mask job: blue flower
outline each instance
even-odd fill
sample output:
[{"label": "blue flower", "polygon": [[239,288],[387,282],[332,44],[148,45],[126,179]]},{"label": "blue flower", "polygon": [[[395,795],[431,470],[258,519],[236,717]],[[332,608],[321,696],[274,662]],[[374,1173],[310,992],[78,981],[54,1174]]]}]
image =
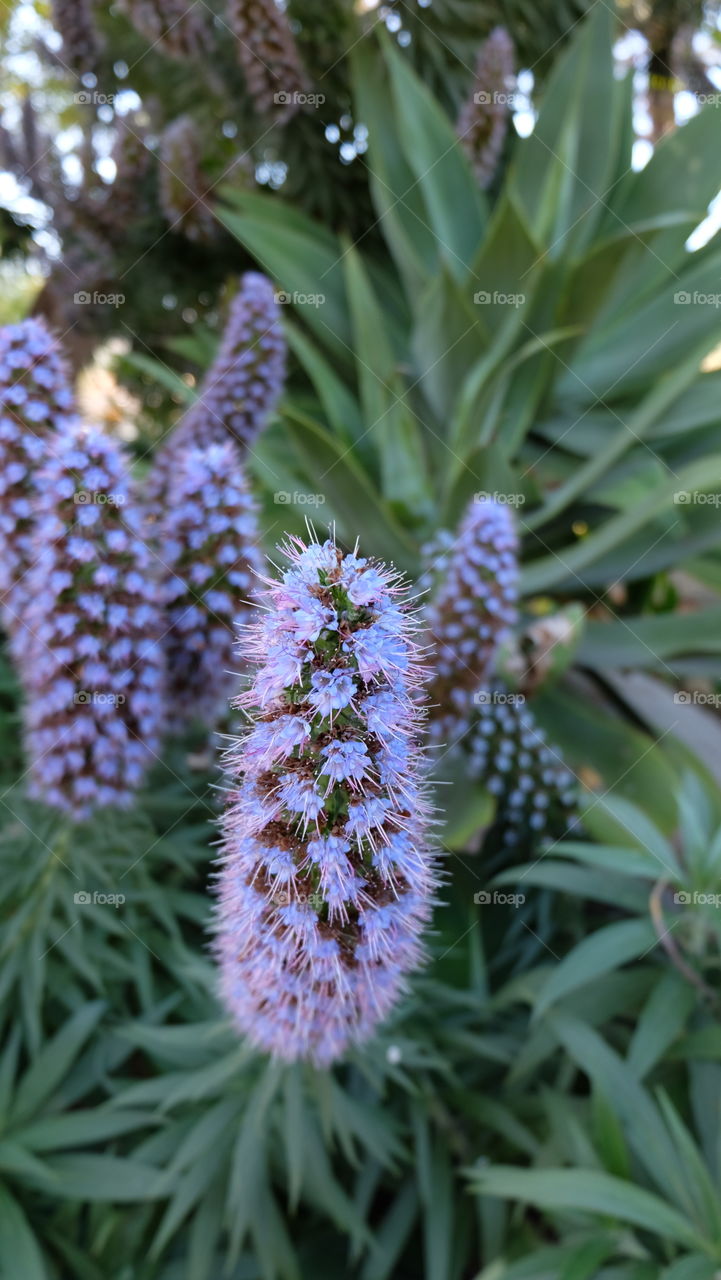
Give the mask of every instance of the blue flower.
[{"label": "blue flower", "polygon": [[311,678],[311,690],[308,696],[308,700],[315,710],[323,717],[331,715],[333,711],[341,711],[351,703],[355,690],[355,684],[350,674],[342,668],[334,671],[323,671],[315,672]]},{"label": "blue flower", "polygon": [[333,741],[321,750],[321,755],[324,760],[323,772],[329,779],[331,783],[347,781],[354,783],[360,782],[365,775],[369,763],[368,750],[364,742],[356,741]]}]

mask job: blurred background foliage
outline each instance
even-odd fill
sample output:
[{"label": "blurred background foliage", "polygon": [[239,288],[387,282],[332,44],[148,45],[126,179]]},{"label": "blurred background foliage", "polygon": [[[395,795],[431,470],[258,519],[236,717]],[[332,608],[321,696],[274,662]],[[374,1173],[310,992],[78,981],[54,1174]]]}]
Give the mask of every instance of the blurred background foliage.
[{"label": "blurred background foliage", "polygon": [[[286,9],[313,100],[288,116],[258,108],[241,69],[231,7],[220,0],[202,4],[200,51],[170,56],[173,42],[149,41],[139,28],[159,6],[137,0],[105,6],[14,2],[3,7],[5,41],[0,98],[5,129],[0,164],[15,175],[2,186],[0,201],[20,223],[18,233],[6,222],[4,255],[14,253],[23,228],[37,231],[49,276],[39,308],[70,333],[76,365],[84,364],[98,338],[118,330],[135,345],[156,348],[173,333],[187,333],[201,314],[215,323],[214,309],[228,275],[248,265],[241,248],[220,229],[205,244],[190,243],[181,226],[158,207],[157,187],[165,129],[180,117],[189,116],[197,127],[203,174],[212,202],[218,182],[272,189],[330,229],[382,254],[383,238],[373,210],[372,176],[365,160],[368,128],[354,90],[354,55],[376,28],[385,28],[447,112],[454,118],[471,87],[478,45],[501,22],[513,40],[527,104],[518,113],[525,129],[551,67],[590,5],[578,2],[534,7],[520,0],[504,5],[457,0],[376,5],[365,0],[292,0]],[[653,139],[673,126],[677,89],[693,94],[714,91],[706,72],[717,64],[716,5],[678,0],[652,6],[631,0],[619,8],[615,34],[635,33],[621,55],[636,68],[642,106],[638,125]],[[82,289],[126,294],[121,323],[109,308],[88,306],[81,314],[67,312],[67,293]],[[260,23],[259,56],[273,63]]]},{"label": "blurred background foliage", "polygon": [[[485,5],[461,1],[367,9],[298,1],[288,8],[310,88],[326,100],[281,122],[259,123],[222,24],[212,27],[213,56],[196,66],[152,50],[118,6],[93,10],[102,44],[92,71],[70,75],[44,9],[21,5],[4,13],[3,321],[36,307],[53,318],[76,363],[116,378],[110,409],[94,383],[96,414],[131,438],[139,471],[210,365],[233,279],[253,263],[281,290],[293,368],[278,415],[250,456],[268,551],[283,531],[301,530],[307,513],[417,577],[429,539],[455,525],[476,491],[513,495],[523,544],[523,617],[503,668],[582,784],[579,829],[541,849],[529,838],[509,854],[479,855],[495,802],[448,763],[439,790],[449,877],[431,941],[432,962],[383,1034],[332,1073],[274,1066],[247,1050],[220,1016],[206,953],[207,889],[220,776],[204,737],[174,743],[131,814],[69,828],[23,797],[15,683],[7,661],[0,670],[2,892],[0,896],[0,1276],[37,1280],[198,1280],[358,1276],[360,1280],[713,1280],[721,1268],[721,1023],[719,1013],[721,729],[710,704],[720,691],[721,610],[719,388],[721,246],[712,204],[721,189],[721,98],[714,99],[716,9],[694,5]],[[454,127],[482,40],[502,20],[516,45],[518,116],[489,189],[481,193]],[[159,207],[157,155],[164,127],[189,113],[196,126],[216,227],[208,242],[190,239]],[[126,296],[119,307],[71,304],[82,289]],[[120,906],[88,904],[91,894],[122,894]]]}]

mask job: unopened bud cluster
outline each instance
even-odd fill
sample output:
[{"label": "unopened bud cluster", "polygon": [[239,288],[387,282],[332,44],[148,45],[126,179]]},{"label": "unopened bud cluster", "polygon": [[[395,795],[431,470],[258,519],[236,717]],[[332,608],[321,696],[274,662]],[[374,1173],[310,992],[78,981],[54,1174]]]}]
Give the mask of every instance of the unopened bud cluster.
[{"label": "unopened bud cluster", "polygon": [[473,693],[490,682],[497,650],[515,622],[517,611],[518,545],[511,508],[491,497],[470,503],[455,538],[447,533],[426,551],[426,584],[431,589],[426,618],[435,652],[434,675],[428,689],[432,739],[451,745],[464,731],[471,715]]},{"label": "unopened bud cluster", "polygon": [[463,745],[468,755],[468,776],[481,782],[497,801],[496,817],[493,833],[506,848],[525,847],[532,848],[545,836],[557,838],[565,834],[573,822],[578,800],[576,781],[557,749],[549,745],[544,732],[523,700],[496,686],[485,692],[482,700],[477,699],[477,712]]}]

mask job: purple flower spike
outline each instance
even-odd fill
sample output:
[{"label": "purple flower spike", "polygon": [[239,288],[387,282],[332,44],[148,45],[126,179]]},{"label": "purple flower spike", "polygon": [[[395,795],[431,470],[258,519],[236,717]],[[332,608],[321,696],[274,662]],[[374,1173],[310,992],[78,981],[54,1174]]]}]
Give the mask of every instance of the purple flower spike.
[{"label": "purple flower spike", "polygon": [[5,610],[8,629],[13,631],[13,618],[20,606],[13,598],[19,586],[24,591],[23,580],[32,561],[31,546],[33,519],[37,502],[37,479],[39,468],[48,451],[48,437],[69,426],[74,419],[74,401],[65,364],[57,341],[41,320],[29,319],[0,329],[0,600]]},{"label": "purple flower spike", "polygon": [[[278,580],[267,580],[267,612],[245,632],[244,656],[256,665],[255,681],[237,703],[251,714],[252,727],[227,753],[229,772],[237,781],[223,820],[223,866],[219,878],[217,951],[223,999],[239,1027],[256,1047],[284,1060],[307,1059],[322,1067],[343,1056],[352,1044],[367,1039],[404,992],[408,973],[422,960],[421,933],[431,914],[437,880],[429,845],[430,814],[425,789],[418,691],[425,676],[415,638],[419,626],[409,608],[406,588],[394,572],[377,563],[342,553],[333,540],[308,545],[294,538],[282,550],[289,563]],[[370,630],[386,637],[386,651],[371,668],[362,658],[361,642]],[[308,618],[318,614],[320,624],[309,629]]]},{"label": "purple flower spike", "polygon": [[189,448],[202,448],[231,439],[243,450],[250,448],[272,415],[282,390],[285,375],[286,345],[280,321],[280,311],[271,282],[260,273],[248,272],[242,278],[240,288],[232,303],[218,353],[201,386],[198,398],[157,454],[148,485],[148,502],[164,504],[179,451]]},{"label": "purple flower spike", "polygon": [[435,649],[435,677],[428,689],[433,740],[452,742],[469,722],[473,712],[472,694],[490,682],[497,651],[517,617],[518,546],[513,517],[509,505],[479,495],[471,502],[455,539],[446,534],[437,546],[425,549],[429,568],[426,578],[432,585],[427,618]]},{"label": "purple flower spike", "polygon": [[245,77],[247,90],[258,115],[273,116],[278,123],[287,121],[307,99],[309,86],[287,13],[275,0],[228,0],[226,11],[226,23],[236,42],[237,56]]},{"label": "purple flower spike", "polygon": [[78,78],[97,70],[98,59],[103,43],[97,31],[94,20],[93,5],[90,0],[51,0],[51,12],[53,25],[62,38],[62,49],[59,58],[61,65],[72,70]]},{"label": "purple flower spike", "polygon": [[251,607],[249,602],[265,564],[257,545],[258,533],[255,505],[246,483],[239,452],[232,440],[203,449],[181,452],[170,487],[168,508],[161,521],[160,557],[168,574],[164,589],[167,633],[164,640],[168,666],[168,696],[171,724],[178,728],[196,718],[212,725],[236,688],[235,623],[247,617]]},{"label": "purple flower spike", "polygon": [[171,58],[179,60],[193,59],[209,52],[212,46],[210,18],[210,11],[203,5],[187,4],[185,0],[121,0],[120,7],[136,29],[151,45]]},{"label": "purple flower spike", "polygon": [[481,188],[488,188],[495,177],[503,149],[509,124],[515,84],[514,71],[515,50],[510,36],[504,27],[497,26],[480,47],[477,58],[473,88],[460,113],[457,130],[461,144],[466,153]]},{"label": "purple flower spike", "polygon": [[184,234],[190,241],[211,242],[217,231],[217,224],[213,214],[209,183],[202,170],[202,140],[199,129],[191,116],[185,113],[172,121],[161,134],[159,157],[159,200],[162,211],[172,231]]},{"label": "purple flower spike", "polygon": [[240,288],[231,305],[226,326],[217,356],[200,390],[199,396],[181,428],[204,444],[230,436],[244,449],[252,444],[271,416],[281,392],[285,373],[285,341],[281,326],[279,308],[271,282],[260,273],[248,272],[242,277]]},{"label": "purple flower spike", "polygon": [[25,735],[32,795],[80,820],[99,807],[128,806],[158,748],[163,714],[164,668],[159,640],[161,624],[150,554],[143,539],[138,510],[132,505],[122,451],[116,442],[93,428],[74,426],[57,438],[41,476],[34,563],[27,576],[28,588],[17,636],[21,675],[26,692]]}]

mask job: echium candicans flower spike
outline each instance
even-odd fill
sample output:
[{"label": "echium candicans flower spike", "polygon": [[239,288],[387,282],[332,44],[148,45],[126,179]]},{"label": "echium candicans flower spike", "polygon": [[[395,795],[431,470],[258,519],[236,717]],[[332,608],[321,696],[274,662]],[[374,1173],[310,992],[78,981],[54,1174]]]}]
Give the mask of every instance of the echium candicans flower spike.
[{"label": "echium candicans flower spike", "polygon": [[309,86],[287,15],[275,0],[228,0],[226,16],[228,26],[236,38],[237,57],[245,76],[248,93],[258,115],[273,115],[280,121],[288,120],[300,107]]},{"label": "echium candicans flower spike", "polygon": [[281,393],[285,376],[286,346],[273,285],[268,278],[258,272],[247,272],[242,277],[239,289],[231,304],[217,356],[201,386],[198,398],[182,428],[202,445],[223,437],[221,431],[232,438],[244,449],[252,445],[274,410]]},{"label": "echium candicans flower spike", "polygon": [[196,719],[212,726],[238,687],[235,626],[251,615],[253,594],[265,566],[260,550],[256,508],[247,484],[237,446],[230,440],[199,450],[191,449],[179,453],[170,485],[168,505],[162,517],[159,556],[164,566],[165,648],[168,670],[168,711],[171,727],[179,728]]},{"label": "echium candicans flower spike", "polygon": [[62,48],[58,57],[62,65],[73,72],[78,78],[97,70],[98,56],[104,44],[95,25],[92,0],[52,0],[51,9],[53,25],[62,38]]},{"label": "echium candicans flower spike", "polygon": [[457,131],[461,144],[467,155],[480,186],[485,189],[491,184],[497,170],[508,128],[510,99],[514,78],[514,45],[506,29],[498,25],[481,46],[477,58],[473,88],[459,115]]},{"label": "echium candicans flower spike", "polygon": [[172,231],[182,234],[192,241],[205,242],[212,240],[217,231],[217,225],[209,199],[210,185],[202,170],[202,143],[197,125],[191,116],[186,114],[178,117],[167,126],[161,135],[159,154],[159,198],[162,211]]},{"label": "echium candicans flower spike", "polygon": [[490,681],[498,648],[517,619],[518,544],[510,506],[490,497],[477,494],[470,504],[454,539],[447,533],[425,552],[428,567],[425,581],[431,584],[426,617],[435,652],[433,677],[428,688],[432,739],[452,744],[467,724],[473,711],[472,693]]},{"label": "echium candicans flower spike", "polygon": [[137,112],[115,119],[116,132],[111,155],[116,171],[113,183],[104,188],[104,199],[90,199],[90,229],[100,228],[111,238],[110,252],[113,244],[122,238],[131,220],[145,218],[151,210],[154,193],[147,184],[156,160],[147,142],[148,130],[142,118],[142,113]]},{"label": "echium candicans flower spike", "polygon": [[207,53],[211,45],[210,11],[204,4],[190,3],[185,0],[121,0],[121,8],[137,31],[153,46],[172,58],[183,60]]},{"label": "echium candicans flower spike", "polygon": [[0,596],[8,627],[12,631],[15,591],[24,589],[23,579],[32,561],[31,544],[33,522],[37,500],[38,470],[47,453],[50,437],[70,426],[74,418],[75,406],[68,375],[57,340],[41,320],[30,319],[0,328]]},{"label": "echium candicans flower spike", "polygon": [[157,453],[147,486],[147,502],[163,505],[178,452],[189,447],[203,448],[212,443],[233,439],[243,451],[251,446],[273,413],[283,387],[286,358],[286,344],[280,320],[280,311],[271,282],[260,273],[248,272],[242,277],[239,290],[233,299],[217,355],[201,385],[198,398]]},{"label": "echium candicans flower spike", "polygon": [[574,776],[563,760],[558,749],[549,745],[545,735],[522,696],[508,692],[502,685],[495,685],[476,694],[476,714],[464,743],[468,758],[468,776],[479,781],[497,800],[496,818],[487,840],[500,841],[507,849],[522,846],[531,850],[544,838],[561,838],[575,822],[574,815],[578,805],[578,790]]},{"label": "echium candicans flower spike", "polygon": [[56,439],[41,476],[41,506],[35,530],[36,559],[30,571],[19,636],[20,672],[25,691],[24,722],[31,795],[79,820],[105,806],[127,806],[157,752],[162,723],[164,670],[160,640],[161,620],[151,555],[145,544],[139,511],[132,503],[122,451],[117,442],[93,428],[77,424]]},{"label": "echium candicans flower spike", "polygon": [[437,879],[429,844],[430,815],[425,786],[425,761],[419,742],[423,717],[417,694],[425,676],[407,589],[396,573],[377,562],[342,552],[333,539],[306,545],[295,537],[282,549],[289,563],[278,579],[267,579],[266,613],[245,631],[241,652],[257,669],[251,686],[237,701],[250,715],[250,728],[226,754],[232,789],[223,821],[223,865],[219,877],[217,951],[223,1000],[239,1027],[255,1046],[285,1060],[306,1059],[324,1067],[370,1035],[404,992],[408,975],[422,960],[421,934],[430,917]]}]

